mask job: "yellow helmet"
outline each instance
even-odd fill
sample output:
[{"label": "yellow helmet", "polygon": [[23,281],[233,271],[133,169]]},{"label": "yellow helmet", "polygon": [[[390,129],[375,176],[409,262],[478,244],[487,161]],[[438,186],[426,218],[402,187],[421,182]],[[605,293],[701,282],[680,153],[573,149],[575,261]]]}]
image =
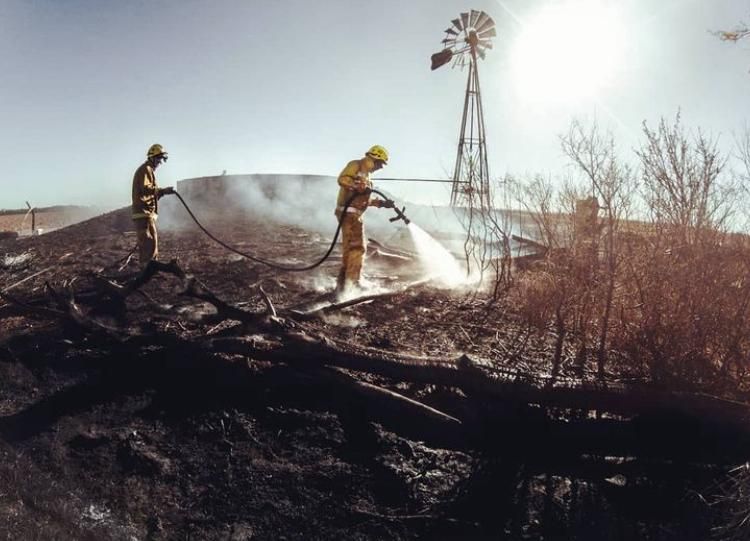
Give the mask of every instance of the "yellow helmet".
[{"label": "yellow helmet", "polygon": [[379,160],[387,164],[388,160],[388,154],[387,150],[383,147],[379,145],[373,145],[365,154],[372,159]]},{"label": "yellow helmet", "polygon": [[147,157],[150,158],[161,155],[166,155],[168,154],[161,144],[154,144],[149,147],[147,153]]}]

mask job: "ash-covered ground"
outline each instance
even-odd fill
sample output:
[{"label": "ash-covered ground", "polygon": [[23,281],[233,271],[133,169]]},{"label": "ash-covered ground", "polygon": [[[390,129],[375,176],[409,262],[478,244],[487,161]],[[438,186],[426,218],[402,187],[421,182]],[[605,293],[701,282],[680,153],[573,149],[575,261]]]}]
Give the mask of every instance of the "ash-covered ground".
[{"label": "ash-covered ground", "polygon": [[[518,422],[485,428],[486,442],[443,447],[371,421],[364,406],[336,390],[259,359],[217,357],[189,345],[195,337],[253,334],[255,330],[234,321],[211,322],[203,318],[213,307],[179,294],[180,280],[161,273],[128,299],[122,317],[103,320],[113,327],[126,328],[153,339],[133,349],[91,337],[74,325],[34,315],[7,301],[0,308],[0,535],[10,539],[622,539],[708,539],[713,518],[696,489],[710,485],[714,472],[707,470],[638,482],[562,464],[533,419],[543,411],[538,406],[504,413]],[[306,321],[307,328],[343,342],[425,357],[456,358],[465,353],[532,376],[547,374],[553,346],[545,337],[530,337],[503,299],[492,301],[480,291],[450,289],[428,281],[399,293]],[[3,243],[0,284],[14,300],[42,307],[46,284],[85,296],[92,271],[117,277],[138,270],[135,261],[125,262],[135,243],[127,208],[47,234]],[[218,247],[184,217],[165,222],[160,231],[161,260],[174,259],[222,300],[247,311],[267,312],[259,285],[277,309],[311,303],[334,285],[339,253],[310,273],[277,272]],[[236,210],[213,215],[197,200],[193,208],[213,233],[238,249],[288,264],[303,264],[324,254],[331,237]],[[354,373],[352,377],[390,389],[438,408],[454,408],[462,393],[452,388],[402,382]],[[378,290],[395,290],[422,277],[420,265],[403,265],[375,255],[367,263],[368,278]]]}]

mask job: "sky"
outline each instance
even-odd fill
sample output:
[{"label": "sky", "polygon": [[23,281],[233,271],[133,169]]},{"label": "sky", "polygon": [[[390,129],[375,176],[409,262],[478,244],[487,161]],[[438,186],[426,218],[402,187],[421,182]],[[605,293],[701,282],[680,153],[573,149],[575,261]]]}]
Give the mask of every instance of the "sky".
[{"label": "sky", "polygon": [[[163,144],[171,158],[157,173],[160,185],[173,185],[181,179],[220,174],[276,173],[333,175],[375,143],[388,148],[391,163],[375,177],[449,178],[454,166],[467,73],[447,66],[430,72],[430,55],[439,51],[450,21],[471,8],[489,13],[498,25],[493,48],[479,66],[491,177],[563,174],[568,164],[558,141],[574,119],[611,130],[626,160],[638,145],[643,121],[653,128],[662,116],[672,120],[679,109],[685,127],[707,131],[730,153],[733,140],[750,122],[750,39],[735,44],[721,41],[710,31],[729,29],[750,20],[750,0],[476,0],[470,3],[452,0],[318,0],[0,0],[0,186],[0,209],[69,204],[117,208],[129,205],[132,176],[152,142]],[[447,204],[450,185],[383,182],[379,186],[404,199],[421,203]]]}]

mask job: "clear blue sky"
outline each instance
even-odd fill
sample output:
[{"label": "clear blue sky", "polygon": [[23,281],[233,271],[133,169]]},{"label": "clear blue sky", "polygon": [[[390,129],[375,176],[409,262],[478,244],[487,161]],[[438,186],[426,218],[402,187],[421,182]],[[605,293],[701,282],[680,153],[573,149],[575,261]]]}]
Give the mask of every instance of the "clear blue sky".
[{"label": "clear blue sky", "polygon": [[[99,204],[114,208],[129,204],[130,180],[151,142],[161,142],[170,152],[170,162],[159,171],[160,184],[168,185],[184,178],[221,173],[290,173],[337,174],[346,162],[377,142],[389,148],[393,160],[380,176],[447,177],[453,168],[466,73],[446,68],[431,72],[428,64],[452,18],[472,8],[490,13],[499,25],[495,46],[480,67],[492,175],[562,172],[565,162],[557,141],[573,117],[612,127],[625,152],[634,145],[643,119],[654,125],[661,115],[671,117],[681,107],[685,124],[720,136],[727,147],[750,117],[750,43],[731,44],[719,41],[708,30],[729,29],[741,21],[750,22],[750,3],[746,0],[477,0],[471,3],[448,0],[318,0],[162,0],[0,0],[0,169],[3,173],[0,208],[20,208],[26,199],[38,206],[57,204]],[[554,67],[529,65],[555,55],[565,40],[582,40],[587,48],[600,54],[599,67],[567,66],[567,73],[594,74],[589,90],[565,87]],[[447,188],[434,185],[382,185],[402,197],[447,202]],[[594,2],[615,13],[617,29],[594,18],[581,27],[564,13]],[[548,25],[550,17],[572,32],[558,36]],[[530,35],[537,48],[534,55],[518,49]]]}]

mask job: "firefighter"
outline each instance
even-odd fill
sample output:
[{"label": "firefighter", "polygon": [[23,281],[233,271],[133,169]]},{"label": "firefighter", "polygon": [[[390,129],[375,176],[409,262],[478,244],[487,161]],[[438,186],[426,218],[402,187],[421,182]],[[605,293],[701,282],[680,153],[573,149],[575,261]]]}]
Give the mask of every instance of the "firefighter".
[{"label": "firefighter", "polygon": [[158,199],[165,195],[175,193],[173,187],[159,188],[156,183],[155,170],[168,159],[168,154],[160,144],[154,144],[147,150],[147,159],[135,172],[132,185],[132,217],[136,231],[140,266],[144,269],[150,261],[158,258],[158,239],[156,225],[158,206]]},{"label": "firefighter", "polygon": [[[339,190],[335,214],[341,224],[342,246],[342,265],[337,279],[336,294],[341,295],[355,287],[361,287],[361,273],[366,244],[364,230],[363,215],[368,207],[394,208],[394,201],[387,199],[370,198],[371,181],[369,174],[382,168],[388,161],[388,152],[381,146],[375,145],[368,150],[363,158],[349,162],[338,177]],[[356,194],[361,194],[352,200],[346,209],[345,204]]]}]

